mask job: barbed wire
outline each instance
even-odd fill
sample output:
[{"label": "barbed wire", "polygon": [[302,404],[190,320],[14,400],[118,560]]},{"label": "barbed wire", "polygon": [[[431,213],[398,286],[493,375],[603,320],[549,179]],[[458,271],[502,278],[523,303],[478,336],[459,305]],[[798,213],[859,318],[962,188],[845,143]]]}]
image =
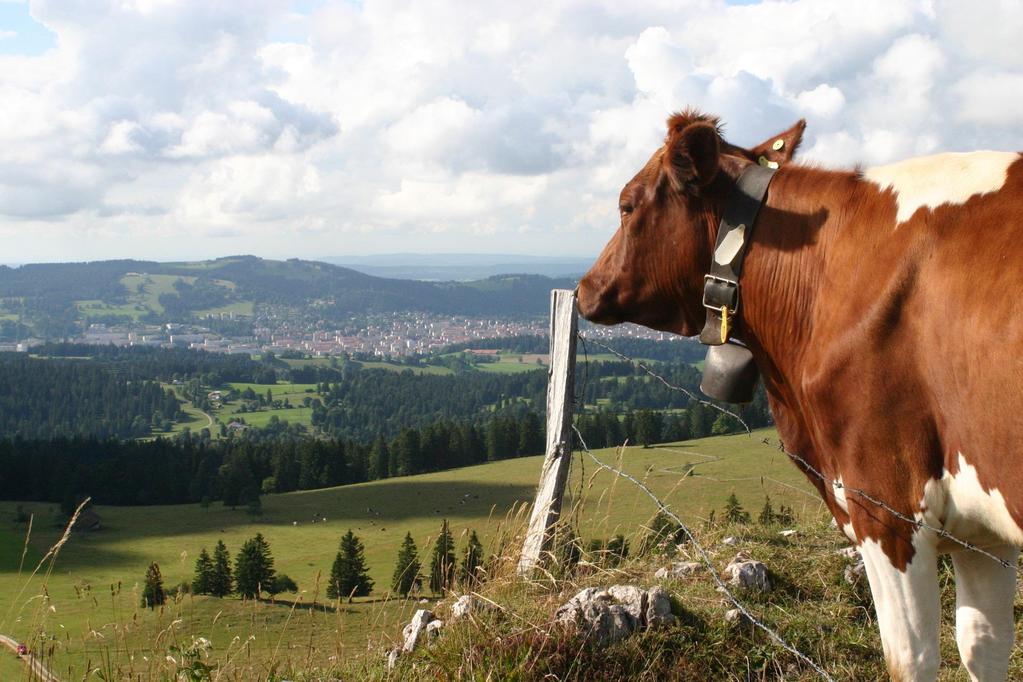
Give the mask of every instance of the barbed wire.
[{"label": "barbed wire", "polygon": [[[1014,571],[1018,576],[1019,572],[1018,567],[988,551],[968,541],[960,539],[944,529],[927,523],[921,519],[904,514],[882,500],[859,488],[829,478],[810,464],[805,458],[788,450],[779,439],[775,447],[769,438],[762,438],[762,444],[776,448],[796,463],[806,472],[818,479],[826,486],[831,486],[836,490],[844,490],[887,512],[894,517],[909,524],[916,529],[923,529],[933,532],[939,537],[970,551],[975,552],[996,562],[1005,568]],[[753,434],[747,423],[730,411],[698,397],[690,390],[673,384],[657,373],[641,361],[632,358],[594,339],[587,340],[607,350],[616,356],[637,366],[669,388],[686,394],[704,405],[708,405],[737,419],[748,437],[752,438]],[[586,338],[580,333],[581,338]]]},{"label": "barbed wire", "polygon": [[[893,516],[909,524],[918,529],[925,529],[968,550],[978,553],[991,559],[1006,568],[1018,573],[1018,568],[1007,561],[967,541],[960,539],[944,529],[929,524],[920,519],[915,518],[900,512],[881,500],[859,488],[847,485],[837,480],[829,480],[819,471],[798,455],[787,450],[779,439],[776,447],[808,472],[820,480],[826,485],[830,484],[837,490],[844,490],[852,493],[886,511]],[[766,437],[761,440],[764,445],[772,446],[771,439]]]},{"label": "barbed wire", "polygon": [[738,414],[717,404],[702,398],[689,389],[673,384],[652,370],[642,361],[634,359],[595,339],[584,336],[581,332],[577,336],[584,341],[584,346],[587,341],[591,342],[625,361],[633,363],[642,369],[649,375],[659,381],[671,390],[680,392],[699,403],[734,418],[743,428],[747,434],[752,434],[750,427]]},{"label": "barbed wire", "polygon": [[731,592],[715,568],[709,555],[685,523],[655,494],[641,481],[617,468],[605,463],[594,455],[587,445],[583,436],[574,424],[573,429],[583,452],[593,460],[599,469],[604,469],[632,483],[654,501],[660,511],[676,523],[700,556],[701,561],[705,564],[718,588],[750,624],[763,631],[780,646],[816,671],[825,681],[834,682],[834,678],[821,666],[808,656],[799,650],[778,633],[755,617]]}]

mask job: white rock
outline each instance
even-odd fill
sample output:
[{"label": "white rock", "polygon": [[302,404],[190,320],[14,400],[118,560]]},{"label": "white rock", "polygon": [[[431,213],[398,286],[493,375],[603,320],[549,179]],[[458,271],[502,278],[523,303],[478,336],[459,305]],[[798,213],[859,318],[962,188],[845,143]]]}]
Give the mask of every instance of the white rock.
[{"label": "white rock", "polygon": [[643,621],[646,608],[647,592],[633,585],[616,585],[609,588],[608,592],[614,601],[621,605],[629,614],[638,625]]},{"label": "white rock", "polygon": [[791,537],[798,535],[798,531],[794,529],[787,529],[779,532],[779,535],[786,538]]},{"label": "white rock", "polygon": [[571,622],[575,624],[580,624],[582,612],[586,605],[599,598],[609,600],[610,596],[605,592],[596,588],[584,588],[575,595],[567,602],[558,609],[556,613],[556,620],[564,622]]},{"label": "white rock", "polygon": [[675,618],[671,611],[671,604],[668,592],[658,585],[647,591],[633,585],[617,585],[604,590],[593,588],[584,589],[567,601],[556,613],[556,620],[580,628],[602,645],[620,640],[642,627],[660,627],[674,622]]},{"label": "white rock", "polygon": [[389,670],[394,668],[400,655],[401,651],[400,647],[392,648],[388,655],[387,660],[387,667]]},{"label": "white rock", "polygon": [[416,611],[409,625],[403,630],[404,640],[402,648],[402,653],[407,653],[412,652],[419,642],[428,625],[435,618],[429,610],[421,609]]},{"label": "white rock", "polygon": [[722,544],[729,546],[733,546],[738,543],[738,539],[733,536],[729,536],[722,539]]},{"label": "white rock", "polygon": [[436,619],[429,622],[426,626],[427,639],[431,640],[437,636],[445,625],[445,621],[438,619]]},{"label": "white rock", "polygon": [[452,606],[450,619],[452,622],[460,620],[469,616],[471,612],[478,608],[478,601],[470,595],[463,595],[456,600]]},{"label": "white rock", "polygon": [[704,570],[704,564],[697,562],[683,561],[674,563],[671,567],[658,569],[655,573],[655,578],[662,579],[669,578],[673,578],[677,579],[689,577]]},{"label": "white rock", "polygon": [[631,635],[638,628],[638,623],[625,605],[614,604],[607,606],[607,611],[610,617],[608,625],[605,629],[596,630],[597,641],[606,644],[613,643]]},{"label": "white rock", "polygon": [[724,568],[723,575],[731,585],[744,589],[748,589],[763,592],[768,592],[772,590],[772,586],[766,565],[761,562],[748,559],[741,554]]},{"label": "white rock", "polygon": [[610,591],[593,588],[586,588],[578,593],[556,611],[556,620],[579,627],[596,640],[598,644],[604,645],[623,638],[635,630],[638,624],[625,605],[614,604]]},{"label": "white rock", "polygon": [[865,563],[861,560],[859,560],[847,566],[844,571],[844,579],[847,584],[851,585],[855,585],[865,578]]},{"label": "white rock", "polygon": [[654,586],[647,591],[646,596],[647,605],[645,615],[645,620],[647,628],[657,628],[675,623],[675,617],[672,613],[671,608],[671,601],[668,593],[662,586]]},{"label": "white rock", "polygon": [[752,626],[752,621],[736,607],[726,612],[724,618],[727,623],[733,626],[750,627]]},{"label": "white rock", "polygon": [[853,546],[849,546],[836,550],[836,554],[841,556],[848,560],[855,560],[859,559],[859,553],[858,548]]}]

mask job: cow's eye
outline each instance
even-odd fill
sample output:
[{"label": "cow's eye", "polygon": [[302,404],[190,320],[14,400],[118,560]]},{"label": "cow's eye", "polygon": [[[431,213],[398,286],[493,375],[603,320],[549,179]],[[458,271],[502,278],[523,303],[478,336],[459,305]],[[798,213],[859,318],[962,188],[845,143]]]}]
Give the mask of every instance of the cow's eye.
[{"label": "cow's eye", "polygon": [[634,207],[631,203],[626,203],[621,205],[620,210],[623,215],[629,215],[633,213]]}]

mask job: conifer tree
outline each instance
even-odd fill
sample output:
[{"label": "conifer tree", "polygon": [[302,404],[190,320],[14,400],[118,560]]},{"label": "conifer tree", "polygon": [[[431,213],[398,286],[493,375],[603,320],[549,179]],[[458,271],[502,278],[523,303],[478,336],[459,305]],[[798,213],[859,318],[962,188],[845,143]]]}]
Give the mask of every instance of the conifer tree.
[{"label": "conifer tree", "polygon": [[430,590],[436,594],[440,594],[449,589],[453,582],[456,565],[454,550],[454,542],[445,518],[442,525],[442,530],[435,543],[431,559],[430,580]]},{"label": "conifer tree", "polygon": [[669,549],[674,545],[685,541],[686,537],[680,525],[663,512],[658,512],[651,521],[642,545],[640,549],[640,554],[663,549]]},{"label": "conifer tree", "polygon": [[397,560],[392,580],[392,589],[403,596],[407,596],[420,581],[419,575],[421,568],[416,545],[410,533],[407,533],[398,554]]},{"label": "conifer tree", "polygon": [[354,596],[368,596],[372,590],[373,581],[369,579],[364,553],[364,546],[349,528],[347,533],[341,538],[339,551],[336,555],[327,589],[327,598],[336,599],[347,597],[350,603]]},{"label": "conifer tree", "polygon": [[281,573],[276,575],[269,585],[265,589],[272,597],[278,594],[285,592],[295,593],[298,591],[298,587],[294,580],[286,574]]},{"label": "conifer tree", "polygon": [[733,491],[727,500],[724,512],[724,518],[726,522],[744,524],[748,523],[750,519],[749,513],[744,510],[735,493]]},{"label": "conifer tree", "polygon": [[758,517],[758,520],[760,524],[765,526],[773,524],[776,520],[776,515],[774,512],[769,496],[765,496],[765,501],[762,509]]},{"label": "conifer tree", "polygon": [[152,562],[149,566],[146,573],[142,597],[142,606],[152,609],[165,603],[166,599],[160,568],[156,562]]},{"label": "conifer tree", "polygon": [[260,593],[271,585],[275,575],[272,556],[268,544],[261,534],[257,535],[244,543],[236,558],[235,567],[235,577],[236,591],[244,598],[258,598]]},{"label": "conifer tree", "polygon": [[459,580],[462,585],[468,587],[475,586],[480,578],[480,569],[483,556],[483,547],[478,538],[474,529],[470,534],[465,554],[463,557],[459,573]]},{"label": "conifer tree", "polygon": [[369,465],[375,478],[380,479],[386,479],[389,475],[389,468],[390,454],[386,442],[381,434],[373,443],[369,458]]},{"label": "conifer tree", "polygon": [[777,521],[782,525],[786,526],[790,526],[794,524],[796,520],[794,512],[791,507],[781,505],[778,513],[776,517]]},{"label": "conifer tree", "polygon": [[218,540],[213,557],[213,565],[210,585],[209,588],[209,594],[218,597],[225,597],[233,591],[233,579],[230,560],[230,556],[225,544],[222,540]]},{"label": "conifer tree", "polygon": [[195,594],[210,594],[212,590],[212,586],[214,578],[214,563],[205,547],[203,547],[196,561],[194,578],[192,584],[192,592]]}]

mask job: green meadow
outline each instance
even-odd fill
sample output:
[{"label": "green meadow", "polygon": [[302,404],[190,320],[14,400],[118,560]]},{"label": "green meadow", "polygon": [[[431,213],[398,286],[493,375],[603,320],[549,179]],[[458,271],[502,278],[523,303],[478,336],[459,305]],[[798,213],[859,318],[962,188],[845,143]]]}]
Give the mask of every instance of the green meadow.
[{"label": "green meadow", "polygon": [[[542,458],[534,457],[502,461],[462,469],[328,489],[264,496],[262,516],[254,517],[218,504],[123,508],[98,506],[102,530],[72,534],[53,562],[44,562],[38,575],[28,576],[62,532],[53,525],[54,504],[37,503],[23,505],[34,517],[26,568],[19,574],[18,563],[27,527],[13,522],[15,503],[0,502],[0,632],[25,640],[46,658],[55,674],[77,680],[97,669],[116,680],[130,674],[153,680],[168,673],[167,653],[172,645],[188,645],[196,635],[212,640],[211,660],[265,677],[276,666],[321,669],[355,657],[379,654],[384,644],[396,635],[417,603],[391,597],[388,590],[398,548],[405,532],[411,532],[423,557],[446,518],[462,550],[468,530],[477,530],[488,552],[514,553],[520,542],[523,506],[532,500]],[[720,510],[733,490],[754,517],[769,493],[776,510],[781,503],[793,507],[800,520],[820,520],[823,507],[809,485],[784,455],[760,443],[760,435],[718,437],[653,447],[599,450],[597,456],[609,463],[619,459],[623,469],[645,482],[694,526],[702,524],[712,510]],[[190,579],[197,553],[223,539],[232,553],[259,531],[269,540],[277,570],[295,578],[301,591],[272,602],[185,596],[153,611],[139,607],[140,584],[149,561],[159,562],[167,589]],[[600,469],[589,459],[576,453],[568,486],[566,512],[584,540],[624,533],[635,541],[656,511],[651,501],[633,486]],[[325,600],[323,586],[342,534],[350,528],[362,539],[375,589],[370,597],[340,604]]]}]

